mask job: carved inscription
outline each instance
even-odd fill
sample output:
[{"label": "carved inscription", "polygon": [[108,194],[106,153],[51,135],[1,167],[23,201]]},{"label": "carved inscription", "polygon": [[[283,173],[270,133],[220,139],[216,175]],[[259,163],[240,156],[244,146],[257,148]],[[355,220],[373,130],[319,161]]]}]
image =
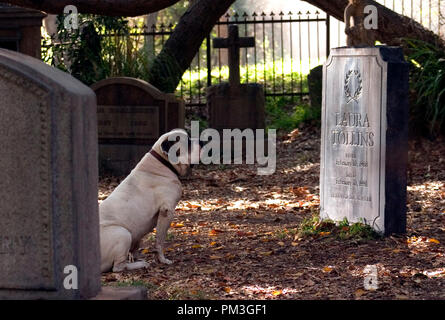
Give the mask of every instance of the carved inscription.
[{"label": "carved inscription", "polygon": [[375,59],[370,56],[351,57],[347,56],[333,56],[332,60],[328,63],[324,91],[326,95],[323,116],[323,126],[322,191],[322,216],[341,221],[345,216],[350,221],[366,221],[372,223],[380,214],[381,173],[382,117],[381,97],[382,93],[381,70],[380,65],[374,66]]},{"label": "carved inscription", "polygon": [[2,98],[0,124],[0,268],[0,289],[51,289],[55,287],[54,276],[52,238],[51,183],[50,175],[51,167],[51,114],[48,91],[44,86],[29,79],[20,73],[1,66],[0,71],[0,94]]},{"label": "carved inscription", "polygon": [[30,250],[33,242],[31,236],[27,235],[20,235],[22,236],[14,235],[0,235],[0,255],[23,255],[28,254]]},{"label": "carved inscription", "polygon": [[156,139],[159,135],[159,108],[155,106],[102,106],[98,106],[98,134],[100,139]]}]

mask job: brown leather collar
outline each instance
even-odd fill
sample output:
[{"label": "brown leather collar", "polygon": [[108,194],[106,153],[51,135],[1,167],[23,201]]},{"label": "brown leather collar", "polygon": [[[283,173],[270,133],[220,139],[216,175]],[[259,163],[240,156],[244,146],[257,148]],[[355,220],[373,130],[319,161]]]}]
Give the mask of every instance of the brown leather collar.
[{"label": "brown leather collar", "polygon": [[168,168],[179,177],[179,173],[178,172],[173,166],[173,165],[164,158],[160,156],[157,152],[152,149],[151,149],[149,153],[153,156],[164,165]]}]

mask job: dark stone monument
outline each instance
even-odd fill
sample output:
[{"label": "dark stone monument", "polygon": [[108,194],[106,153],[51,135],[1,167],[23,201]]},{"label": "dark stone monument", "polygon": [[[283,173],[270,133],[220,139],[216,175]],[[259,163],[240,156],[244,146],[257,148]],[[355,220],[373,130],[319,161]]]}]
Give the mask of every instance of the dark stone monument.
[{"label": "dark stone monument", "polygon": [[308,82],[309,92],[311,107],[319,110],[321,108],[322,102],[322,93],[323,71],[323,66],[321,65],[310,70],[310,72],[308,76]]},{"label": "dark stone monument", "polygon": [[329,58],[324,67],[323,84],[321,165],[320,193],[321,197],[321,217],[339,221],[346,217],[351,222],[363,222],[370,225],[376,230],[386,235],[393,233],[404,233],[406,228],[406,175],[408,140],[408,65],[405,61],[401,47],[382,47],[342,48],[333,49]]},{"label": "dark stone monument", "polygon": [[215,48],[229,48],[229,83],[224,83],[207,88],[207,103],[209,114],[209,123],[210,127],[218,130],[238,128],[243,129],[249,128],[254,129],[261,129],[265,127],[264,91],[262,86],[258,84],[240,84],[240,74],[239,70],[240,56],[240,47],[255,47],[255,42],[253,37],[240,38],[238,32],[238,27],[235,25],[229,25],[229,38],[218,38],[214,39],[213,44]]},{"label": "dark stone monument", "polygon": [[105,79],[91,86],[97,95],[98,115],[99,161],[101,173],[111,173],[117,175],[127,175],[136,165],[162,134],[176,128],[184,128],[184,102],[178,99],[172,94],[166,94],[144,81],[138,79],[123,77]]},{"label": "dark stone monument", "polygon": [[41,31],[42,21],[47,15],[39,11],[12,6],[5,4],[0,4],[0,48],[3,48],[23,53],[41,60]]}]

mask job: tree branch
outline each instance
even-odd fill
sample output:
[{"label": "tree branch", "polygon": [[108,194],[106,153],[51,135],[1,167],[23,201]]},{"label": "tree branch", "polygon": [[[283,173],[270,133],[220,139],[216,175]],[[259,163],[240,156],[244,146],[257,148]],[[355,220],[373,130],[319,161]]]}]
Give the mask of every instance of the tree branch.
[{"label": "tree branch", "polygon": [[199,0],[190,6],[186,12],[181,18],[178,24],[158,55],[153,62],[149,70],[149,82],[164,92],[174,92],[180,81],[184,72],[187,70],[200,47],[203,41],[210,32],[218,20],[230,7],[235,0]]},{"label": "tree branch", "polygon": [[[372,0],[367,0],[368,3],[377,7],[379,16],[378,28],[375,32],[376,38],[381,42],[390,45],[402,45],[401,38],[409,38],[418,39],[440,47],[445,49],[445,41],[433,32],[425,28],[419,23],[412,19],[401,15]],[[344,11],[348,3],[348,0],[302,0],[319,8],[342,22]]]},{"label": "tree branch", "polygon": [[99,14],[109,16],[137,16],[159,11],[173,5],[181,0],[2,0],[2,2],[18,6],[43,11],[52,14],[62,14],[65,6],[69,5],[73,5],[77,7],[79,13]]}]

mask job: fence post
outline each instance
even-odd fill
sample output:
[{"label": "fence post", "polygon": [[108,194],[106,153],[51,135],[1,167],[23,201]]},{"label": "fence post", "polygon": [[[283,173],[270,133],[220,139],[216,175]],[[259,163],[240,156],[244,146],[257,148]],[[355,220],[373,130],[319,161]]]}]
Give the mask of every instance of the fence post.
[{"label": "fence post", "polygon": [[209,33],[206,39],[207,48],[206,52],[207,56],[207,85],[209,88],[212,84],[211,73],[211,40],[210,33]]},{"label": "fence post", "polygon": [[331,15],[327,14],[326,19],[326,61],[329,57],[330,53],[330,16]]}]

